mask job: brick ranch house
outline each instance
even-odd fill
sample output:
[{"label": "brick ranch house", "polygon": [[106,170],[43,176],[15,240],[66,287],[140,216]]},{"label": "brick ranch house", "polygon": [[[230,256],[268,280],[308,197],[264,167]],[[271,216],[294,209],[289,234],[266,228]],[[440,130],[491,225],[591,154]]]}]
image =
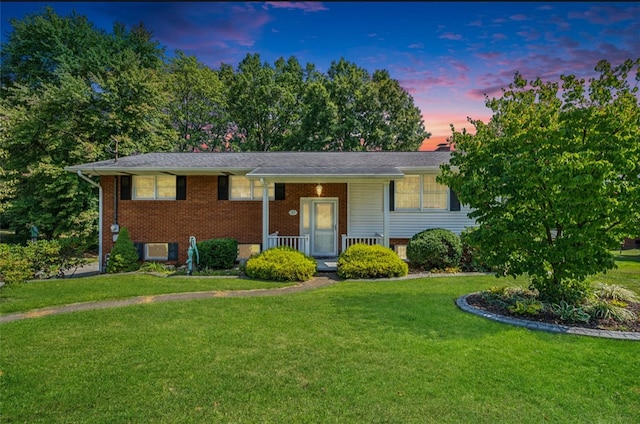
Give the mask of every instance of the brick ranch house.
[{"label": "brick ranch house", "polygon": [[446,228],[458,234],[475,222],[466,215],[471,211],[459,202],[454,192],[434,181],[440,165],[449,161],[450,151],[418,151],[414,152],[261,152],[239,153],[150,153],[67,167],[67,171],[76,173],[99,188],[99,254],[101,271],[120,228],[126,227],[138,248],[141,259],[186,263],[190,236],[195,236],[198,241],[214,238],[231,237],[239,242],[239,258],[246,258],[266,247],[288,245],[317,258],[337,257],[345,248],[356,242],[377,243],[393,248],[402,256],[404,247],[414,234],[428,228]]}]

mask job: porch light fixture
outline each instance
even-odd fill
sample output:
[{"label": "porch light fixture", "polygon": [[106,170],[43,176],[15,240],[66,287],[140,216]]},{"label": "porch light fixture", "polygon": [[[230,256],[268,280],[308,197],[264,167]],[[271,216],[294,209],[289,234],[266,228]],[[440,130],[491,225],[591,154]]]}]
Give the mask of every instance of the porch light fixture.
[{"label": "porch light fixture", "polygon": [[316,193],[319,198],[322,194],[323,186],[321,184],[317,184],[315,188]]}]

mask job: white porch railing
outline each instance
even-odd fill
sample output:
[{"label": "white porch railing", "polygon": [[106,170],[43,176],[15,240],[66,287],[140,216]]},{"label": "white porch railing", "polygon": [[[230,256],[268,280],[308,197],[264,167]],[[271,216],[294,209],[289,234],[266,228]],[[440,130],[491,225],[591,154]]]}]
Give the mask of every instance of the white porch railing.
[{"label": "white porch railing", "polygon": [[382,245],[384,244],[384,239],[382,235],[378,234],[371,236],[349,236],[345,234],[342,234],[342,253],[349,247],[354,244],[360,243],[369,245],[373,245],[377,244]]},{"label": "white porch railing", "polygon": [[269,235],[267,239],[268,243],[267,248],[271,248],[275,247],[286,246],[293,248],[307,255],[310,255],[310,248],[309,235],[295,236],[279,236],[277,231],[274,233]]}]

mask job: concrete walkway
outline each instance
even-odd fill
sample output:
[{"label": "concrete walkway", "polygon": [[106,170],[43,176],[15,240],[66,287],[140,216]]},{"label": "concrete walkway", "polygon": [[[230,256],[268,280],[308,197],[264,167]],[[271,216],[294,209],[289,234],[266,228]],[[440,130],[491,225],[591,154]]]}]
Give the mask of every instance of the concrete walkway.
[{"label": "concrete walkway", "polygon": [[[144,304],[212,298],[235,297],[258,297],[283,295],[313,290],[335,284],[340,281],[335,273],[319,272],[312,280],[294,285],[272,289],[262,289],[227,291],[214,291],[175,293],[134,297],[126,299],[79,303],[46,308],[0,316],[0,324],[33,318],[83,311],[113,308]],[[475,308],[468,304],[466,300],[470,293],[457,298],[455,304],[463,311],[502,323],[539,331],[626,340],[640,341],[640,332],[630,332],[599,330],[536,322],[499,315]],[[99,274],[96,264],[89,264],[66,278],[72,278]],[[460,274],[426,274],[410,275],[390,280],[399,280],[415,278],[440,277],[452,277]],[[381,281],[390,279],[368,279],[366,280],[348,280],[351,281]],[[483,273],[468,273],[467,275],[488,275]]]},{"label": "concrete walkway", "polygon": [[275,296],[312,290],[331,285],[339,281],[337,276],[332,273],[319,273],[312,280],[291,286],[269,289],[238,290],[232,291],[212,291],[177,293],[132,297],[125,299],[94,302],[85,302],[46,308],[0,316],[0,324],[27,319],[83,311],[114,308],[134,305],[211,298],[234,297],[252,297]]}]

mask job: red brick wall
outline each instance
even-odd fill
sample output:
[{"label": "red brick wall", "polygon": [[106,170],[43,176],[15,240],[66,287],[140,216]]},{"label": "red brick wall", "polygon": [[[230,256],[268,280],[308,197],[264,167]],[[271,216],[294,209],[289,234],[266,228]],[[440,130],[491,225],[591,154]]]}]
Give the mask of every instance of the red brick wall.
[{"label": "red brick wall", "polygon": [[[262,200],[252,201],[218,200],[217,176],[187,176],[187,200],[121,200],[118,192],[118,225],[127,228],[133,241],[142,242],[178,243],[179,258],[178,263],[186,262],[189,236],[194,236],[199,240],[224,237],[234,238],[240,243],[262,243]],[[285,184],[285,200],[271,201],[269,205],[270,224],[269,233],[278,231],[280,235],[299,235],[299,219],[300,197],[317,197],[314,184]],[[100,181],[103,188],[103,248],[106,255],[113,247],[112,234],[109,227],[114,223],[114,184],[116,177],[110,176],[103,176]],[[337,197],[339,201],[339,235],[347,232],[347,184],[323,184],[322,197]],[[289,210],[295,210],[299,213],[294,216],[289,214]]]}]

